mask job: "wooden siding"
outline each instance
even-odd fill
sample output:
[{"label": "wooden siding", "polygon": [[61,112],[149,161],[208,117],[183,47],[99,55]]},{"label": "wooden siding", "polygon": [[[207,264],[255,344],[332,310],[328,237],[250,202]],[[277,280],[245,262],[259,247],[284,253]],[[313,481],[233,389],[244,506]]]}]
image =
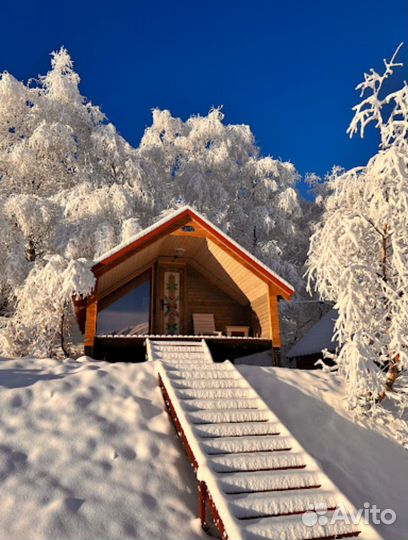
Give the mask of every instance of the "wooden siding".
[{"label": "wooden siding", "polygon": [[161,239],[142,250],[136,252],[127,258],[120,264],[111,268],[110,270],[105,272],[97,278],[97,285],[95,295],[100,299],[108,295],[113,291],[122,286],[139,275],[153,265],[158,256],[163,239]]},{"label": "wooden siding", "polygon": [[[228,324],[247,325],[251,327],[252,335],[268,339],[272,339],[271,315],[268,285],[218,246],[205,238],[190,237],[181,237],[170,235],[127,258],[124,262],[101,275],[98,279],[97,298],[101,299],[112,294],[118,287],[125,287],[126,282],[134,280],[139,270],[145,271],[147,265],[152,265],[158,260],[157,268],[162,264],[170,265],[188,264],[190,272],[200,276],[200,294],[193,279],[190,290],[186,286],[185,296],[187,300],[192,293],[197,312],[206,313],[213,312],[213,304],[219,304],[219,324],[216,317],[217,329],[222,330]],[[161,334],[160,315],[160,281],[155,274],[156,281],[154,305],[155,315],[151,329]],[[186,333],[192,332],[192,323],[191,316],[194,311],[192,307],[187,313],[183,328]],[[185,249],[185,257],[175,259],[173,255],[177,246]]]},{"label": "wooden siding", "polygon": [[214,314],[216,330],[224,330],[225,326],[230,325],[246,325],[252,327],[251,312],[249,305],[243,306],[228,295],[205,277],[194,268],[188,265],[186,269],[186,305],[185,332],[188,334],[193,334],[193,324],[192,317],[193,313],[210,313]]},{"label": "wooden siding", "polygon": [[[182,211],[176,213],[165,221],[157,224],[155,228],[148,230],[133,242],[112,254],[94,265],[92,269],[97,278],[114,267],[122,263],[136,251],[140,252],[164,237],[174,234],[179,238],[185,236],[200,238],[204,237],[219,246],[240,264],[249,269],[252,273],[267,283],[274,284],[279,290],[282,297],[289,299],[294,292],[291,286],[285,282],[237,244],[233,240],[216,228],[207,220],[189,207],[185,207]],[[183,230],[183,225],[192,226],[191,234],[185,235],[187,231]]]},{"label": "wooden siding", "polygon": [[269,300],[266,292],[257,298],[252,301],[251,305],[253,312],[256,316],[258,324],[258,336],[267,339],[271,339],[270,321]]},{"label": "wooden siding", "polygon": [[268,285],[244,266],[238,263],[235,258],[225,251],[221,247],[210,240],[207,240],[208,250],[217,261],[224,271],[240,288],[242,292],[249,301],[253,311],[256,315],[258,326],[258,333],[260,337],[270,339],[271,337]]}]

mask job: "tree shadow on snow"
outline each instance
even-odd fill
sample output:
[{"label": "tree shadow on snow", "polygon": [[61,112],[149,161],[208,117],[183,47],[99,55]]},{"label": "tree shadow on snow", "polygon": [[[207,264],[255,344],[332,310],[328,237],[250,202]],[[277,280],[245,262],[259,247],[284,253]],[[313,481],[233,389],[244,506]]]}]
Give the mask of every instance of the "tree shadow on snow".
[{"label": "tree shadow on snow", "polygon": [[49,380],[62,379],[66,374],[62,375],[52,374],[45,374],[40,371],[42,370],[26,369],[19,369],[15,368],[13,369],[0,369],[0,387],[8,388],[9,389],[27,387],[32,385],[39,381],[45,381]]}]

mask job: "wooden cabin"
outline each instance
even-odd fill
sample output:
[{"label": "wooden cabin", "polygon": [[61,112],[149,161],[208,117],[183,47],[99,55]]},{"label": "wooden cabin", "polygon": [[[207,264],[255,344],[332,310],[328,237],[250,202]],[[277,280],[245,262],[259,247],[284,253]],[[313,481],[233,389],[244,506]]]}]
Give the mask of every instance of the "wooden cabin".
[{"label": "wooden cabin", "polygon": [[192,208],[183,207],[140,233],[125,245],[121,244],[96,261],[92,269],[97,279],[93,295],[75,302],[77,319],[84,336],[85,355],[112,360],[144,360],[143,348],[146,336],[160,336],[160,339],[193,340],[205,339],[214,357],[221,360],[273,348],[274,363],[278,365],[281,344],[278,303],[280,299],[289,300],[294,292],[292,286],[267,267]]}]

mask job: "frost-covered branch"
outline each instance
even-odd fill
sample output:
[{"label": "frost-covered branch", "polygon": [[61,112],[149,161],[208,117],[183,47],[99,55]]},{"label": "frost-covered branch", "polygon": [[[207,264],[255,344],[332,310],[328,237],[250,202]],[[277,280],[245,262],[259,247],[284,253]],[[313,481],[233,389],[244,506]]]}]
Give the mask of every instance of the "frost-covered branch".
[{"label": "frost-covered branch", "polygon": [[[385,71],[381,76],[372,70],[357,88],[368,95],[355,109],[355,116],[349,127],[350,136],[360,130],[362,137],[368,124],[374,122],[380,131],[381,139],[380,151],[365,167],[347,171],[336,171],[328,180],[331,192],[324,200],[323,218],[311,239],[308,263],[308,290],[316,290],[323,299],[335,301],[339,314],[336,324],[336,337],[342,346],[336,360],[340,371],[348,382],[349,398],[352,405],[376,401],[383,398],[401,371],[407,368],[408,282],[408,184],[408,117],[407,113],[408,95],[407,83],[398,91],[381,98],[380,94],[384,81],[402,64],[395,62],[399,47],[390,62],[385,62]],[[384,105],[392,106],[388,116],[383,114]],[[384,371],[388,378],[384,382]]]}]

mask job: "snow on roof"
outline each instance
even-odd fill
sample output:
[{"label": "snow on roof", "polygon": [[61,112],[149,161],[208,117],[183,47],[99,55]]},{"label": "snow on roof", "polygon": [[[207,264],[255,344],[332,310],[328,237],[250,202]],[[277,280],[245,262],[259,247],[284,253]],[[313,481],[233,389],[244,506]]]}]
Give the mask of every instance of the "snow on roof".
[{"label": "snow on roof", "polygon": [[94,265],[99,263],[119,252],[123,249],[157,229],[169,221],[186,212],[191,213],[192,217],[196,216],[203,221],[210,227],[236,247],[244,254],[252,259],[257,264],[263,268],[267,272],[273,276],[289,288],[294,293],[294,287],[287,281],[268,267],[251,253],[244,248],[204,216],[190,206],[186,205],[166,215],[161,219],[150,226],[144,229],[126,241],[119,244],[96,259],[94,261]]},{"label": "snow on roof", "polygon": [[[97,264],[117,253],[124,248],[128,246],[151,232],[157,229],[163,225],[168,221],[181,214],[191,208],[188,206],[184,206],[171,213],[165,215],[165,216],[148,227],[143,229],[125,241],[118,244],[111,249],[105,252],[100,256],[94,260],[94,264]],[[197,212],[194,213],[198,214]]]},{"label": "snow on roof", "polygon": [[331,340],[334,332],[334,324],[338,316],[337,311],[333,309],[323,316],[318,323],[317,323],[291,348],[287,354],[287,357],[290,358],[318,353],[327,348],[330,351],[334,351],[338,342]]}]

